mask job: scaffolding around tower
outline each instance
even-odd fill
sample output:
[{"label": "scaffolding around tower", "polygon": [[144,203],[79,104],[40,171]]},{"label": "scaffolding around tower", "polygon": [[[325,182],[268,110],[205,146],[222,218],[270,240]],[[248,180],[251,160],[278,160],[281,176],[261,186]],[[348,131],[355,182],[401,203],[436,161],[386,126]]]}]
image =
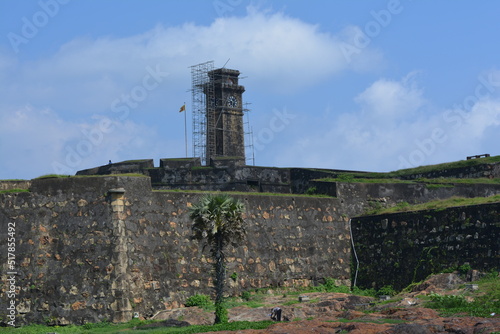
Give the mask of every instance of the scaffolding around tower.
[{"label": "scaffolding around tower", "polygon": [[249,124],[247,103],[243,103],[242,93],[246,90],[239,83],[240,71],[223,68],[214,69],[214,61],[210,61],[191,66],[192,84],[191,90],[192,94],[193,140],[193,155],[200,158],[203,165],[210,165],[211,159],[226,158],[237,159],[243,162],[250,161],[254,164],[253,151],[253,138]]},{"label": "scaffolding around tower", "polygon": [[192,94],[192,121],[193,155],[195,157],[200,157],[202,164],[205,164],[206,160],[207,126],[207,116],[212,110],[206,110],[209,108],[215,108],[208,103],[207,102],[207,96],[204,92],[209,89],[213,95],[214,85],[210,81],[208,74],[214,67],[214,61],[209,61],[207,62],[191,66],[191,70],[192,86],[191,90]]}]

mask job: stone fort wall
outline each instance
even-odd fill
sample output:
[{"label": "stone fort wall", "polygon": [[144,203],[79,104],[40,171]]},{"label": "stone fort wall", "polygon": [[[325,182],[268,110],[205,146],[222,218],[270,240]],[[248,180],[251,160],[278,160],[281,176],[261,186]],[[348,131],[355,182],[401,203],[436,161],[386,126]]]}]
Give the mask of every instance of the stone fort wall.
[{"label": "stone fort wall", "polygon": [[431,274],[458,267],[467,263],[474,269],[488,271],[500,269],[500,202],[480,205],[450,208],[445,210],[432,210],[380,215],[352,219],[353,238],[359,263],[359,271],[357,277],[357,285],[366,288],[379,288],[389,284],[399,290],[414,282],[421,281]]},{"label": "stone fort wall", "polygon": [[[60,178],[33,180],[30,193],[0,194],[0,223],[2,231],[6,231],[8,223],[16,223],[16,307],[18,323],[42,323],[59,324],[97,322],[104,320],[128,321],[136,311],[142,316],[149,317],[162,310],[182,305],[186,298],[196,293],[211,293],[211,262],[208,249],[204,250],[198,242],[190,240],[190,222],[187,215],[188,207],[199,199],[199,194],[176,192],[151,192],[150,179],[145,177],[105,176],[106,177]],[[235,272],[234,279],[228,279],[228,295],[238,295],[244,290],[275,285],[310,285],[330,276],[347,285],[350,277],[350,244],[347,218],[338,211],[338,199],[291,196],[258,196],[249,194],[236,196],[245,203],[247,210],[247,239],[238,249],[228,249],[228,277]],[[1,305],[7,305],[7,272],[11,271],[2,260],[2,278]],[[0,249],[3,255],[7,254],[6,238],[1,238]],[[6,308],[2,306],[0,315],[4,321]]]},{"label": "stone fort wall", "polygon": [[[197,242],[190,240],[190,221],[187,215],[189,206],[197,201],[201,194],[178,191],[152,191],[150,177],[104,176],[37,179],[31,181],[30,192],[0,194],[0,231],[7,231],[8,223],[15,224],[16,311],[19,323],[40,323],[59,324],[130,320],[135,311],[147,318],[162,310],[182,305],[186,298],[196,293],[211,293],[211,262],[208,251]],[[307,197],[293,194],[276,196],[249,194],[233,195],[245,203],[247,211],[247,240],[237,249],[229,250],[228,276],[235,274],[228,282],[230,295],[238,295],[244,290],[269,286],[314,284],[328,277],[336,278],[340,283],[349,284],[351,255],[349,219],[375,206],[383,206],[405,201],[416,203],[459,195],[468,197],[489,196],[500,193],[500,185],[458,185],[440,188],[428,187],[424,184],[371,184],[338,182],[325,185],[337,197]],[[385,282],[387,271],[401,283],[416,268],[423,273],[426,266],[417,266],[412,262],[427,251],[452,246],[438,241],[445,240],[451,231],[459,238],[469,241],[470,229],[477,229],[486,236],[498,236],[498,218],[494,226],[482,229],[484,224],[492,224],[491,215],[479,216],[480,225],[464,225],[454,228],[453,214],[447,219],[437,214],[433,220],[422,220],[422,213],[415,213],[415,224],[408,218],[394,220],[397,228],[364,218],[352,222],[356,230],[354,239],[366,265],[362,265],[359,280],[363,284],[398,284]],[[4,321],[10,285],[7,281],[7,261],[2,261],[0,304],[0,317]],[[469,261],[466,253],[456,251],[450,263]],[[7,236],[0,238],[0,251],[4,258],[7,253]],[[479,239],[489,247],[499,249],[492,239]],[[392,260],[401,256],[397,271]],[[439,233],[432,232],[433,225]]]}]

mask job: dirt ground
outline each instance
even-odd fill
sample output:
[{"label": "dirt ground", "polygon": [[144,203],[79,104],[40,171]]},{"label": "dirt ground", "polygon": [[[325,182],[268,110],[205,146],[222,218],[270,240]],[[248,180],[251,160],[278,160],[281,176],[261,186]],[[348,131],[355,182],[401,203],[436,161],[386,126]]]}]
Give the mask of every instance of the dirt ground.
[{"label": "dirt ground", "polygon": [[[364,297],[340,293],[306,293],[299,295],[303,301],[299,303],[297,295],[291,296],[277,296],[270,294],[264,297],[264,307],[252,308],[241,306],[229,309],[229,315],[230,321],[254,321],[269,320],[269,315],[271,308],[277,306],[281,308],[285,321],[277,322],[265,330],[244,330],[236,332],[245,334],[284,333],[329,333],[370,334],[374,333],[395,334],[453,333],[462,334],[482,334],[500,332],[500,314],[485,318],[481,318],[465,316],[440,317],[435,310],[423,307],[423,302],[419,297],[433,292],[450,294],[460,292],[455,288],[464,283],[456,274],[440,274],[432,277],[409,293],[397,296],[396,301],[381,304],[371,297]],[[214,314],[195,307],[172,309],[162,312],[154,318],[163,320],[172,319],[187,321],[192,325],[213,323]],[[228,331],[216,332],[219,333],[236,333]],[[290,301],[298,301],[291,305]]]}]

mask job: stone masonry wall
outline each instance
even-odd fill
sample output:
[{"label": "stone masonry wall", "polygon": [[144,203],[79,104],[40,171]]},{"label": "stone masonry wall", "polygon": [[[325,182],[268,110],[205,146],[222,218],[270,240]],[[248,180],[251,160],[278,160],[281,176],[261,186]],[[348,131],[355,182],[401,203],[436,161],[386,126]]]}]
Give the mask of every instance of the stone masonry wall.
[{"label": "stone masonry wall", "polygon": [[[452,168],[447,169],[409,175],[401,177],[404,179],[435,178],[443,177],[446,178],[496,178],[500,177],[500,163],[497,162],[493,163],[479,163],[468,166]],[[475,162],[481,159],[477,159],[470,162]]]},{"label": "stone masonry wall", "polygon": [[0,180],[0,191],[4,191],[16,189],[28,189],[31,185],[31,181],[25,180]]},{"label": "stone masonry wall", "polygon": [[[315,198],[268,196],[234,196],[244,202],[247,209],[247,239],[239,248],[227,250],[228,261],[227,270],[229,276],[235,273],[237,279],[228,279],[230,295],[238,295],[246,289],[286,285],[311,285],[329,276],[338,279],[340,283],[349,284],[350,275],[349,268],[350,254],[348,223],[339,214],[330,199]],[[188,207],[199,199],[199,195],[155,192],[146,207],[131,207],[131,215],[126,224],[129,244],[133,249],[129,254],[131,288],[135,311],[148,316],[162,309],[179,306],[187,297],[196,293],[211,293],[212,280],[209,274],[212,268],[209,252],[197,242],[191,240],[190,222],[186,214]]]},{"label": "stone masonry wall", "polygon": [[[208,250],[190,239],[191,232],[187,209],[201,195],[181,192],[151,192],[150,178],[138,177],[107,176],[95,177],[33,180],[31,193],[0,194],[0,228],[6,232],[8,223],[14,222],[16,227],[16,308],[18,324],[39,323],[59,324],[97,322],[104,320],[123,321],[131,319],[135,311],[147,318],[162,310],[183,304],[186,298],[196,293],[211,293],[211,261]],[[268,196],[242,195],[237,197],[245,203],[247,210],[247,239],[238,249],[228,249],[228,276],[235,273],[228,281],[230,295],[239,295],[243,290],[274,285],[313,284],[327,277],[338,278],[339,283],[348,284],[350,276],[350,251],[347,219],[339,213],[337,199],[282,196]],[[6,320],[7,292],[9,288],[6,261],[2,261],[1,309],[0,314],[2,321]],[[7,254],[6,238],[2,237],[0,244],[2,256]]]},{"label": "stone masonry wall", "polygon": [[455,196],[468,198],[481,197],[489,197],[500,193],[500,184],[450,184],[442,186],[428,185],[424,183],[407,184],[405,183],[351,183],[335,182],[334,185],[337,193],[337,197],[342,200],[344,212],[351,217],[357,216],[367,211],[377,208],[389,207],[401,202],[407,202],[411,204],[425,203],[430,201],[450,198]]},{"label": "stone masonry wall", "polygon": [[500,268],[500,203],[445,209],[372,216],[352,219],[353,238],[359,260],[359,270],[356,285],[369,288],[391,285],[398,290],[413,282],[420,281],[432,273],[469,263],[472,268],[487,271]]},{"label": "stone masonry wall", "polygon": [[115,316],[113,308],[119,292],[114,286],[120,280],[115,269],[118,261],[117,240],[117,228],[114,224],[113,211],[108,190],[126,185],[140,189],[149,186],[149,178],[102,177],[98,178],[82,178],[33,180],[32,193],[0,194],[0,221],[1,230],[5,234],[9,223],[15,224],[15,265],[13,269],[7,267],[6,234],[0,240],[0,248],[3,260],[1,278],[2,284],[0,296],[1,306],[0,317],[4,320],[7,299],[6,292],[10,287],[6,283],[7,272],[17,272],[15,285],[17,289],[16,303],[18,323],[41,323],[58,324],[79,323],[87,321],[97,322],[105,318],[112,320]]}]

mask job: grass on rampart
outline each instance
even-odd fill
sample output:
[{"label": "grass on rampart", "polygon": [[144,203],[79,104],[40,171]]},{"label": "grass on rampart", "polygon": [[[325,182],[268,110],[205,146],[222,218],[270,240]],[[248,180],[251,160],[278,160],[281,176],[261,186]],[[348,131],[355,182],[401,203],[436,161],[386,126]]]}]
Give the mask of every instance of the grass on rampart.
[{"label": "grass on rampart", "polygon": [[467,167],[483,164],[491,163],[500,162],[500,156],[494,156],[492,157],[484,158],[467,160],[463,160],[452,162],[432,165],[420,166],[418,167],[399,170],[387,173],[386,174],[392,175],[396,177],[432,172],[441,171],[448,169]]},{"label": "grass on rampart", "polygon": [[[310,197],[319,198],[335,198],[329,195],[319,194],[303,194],[281,193],[259,192],[252,192],[230,191],[224,191],[223,193],[231,195],[237,195],[260,196],[280,196],[291,197],[301,197],[312,198]],[[153,192],[165,192],[176,193],[180,192],[185,193],[201,194],[218,193],[217,191],[195,190],[168,189],[153,189]]]},{"label": "grass on rampart", "polygon": [[0,194],[11,193],[30,192],[29,191],[31,190],[27,189],[13,188],[15,189],[4,190],[0,190]]},{"label": "grass on rampart", "polygon": [[442,178],[444,177],[429,179],[431,178],[421,178],[413,180],[405,180],[394,178],[381,178],[379,176],[372,178],[366,175],[353,173],[343,173],[345,174],[340,174],[335,178],[324,178],[315,180],[315,181],[332,182],[357,183],[390,183],[419,184],[425,184],[429,187],[438,186],[444,186],[453,187],[454,184],[500,184],[500,178]]},{"label": "grass on rampart", "polygon": [[395,213],[404,212],[418,211],[433,210],[442,210],[453,207],[477,205],[483,204],[500,202],[500,194],[488,197],[463,198],[465,197],[452,197],[448,199],[441,200],[437,200],[419,204],[410,205],[409,203],[405,202],[398,203],[397,205],[389,208],[379,208],[368,211],[363,214],[363,216]]},{"label": "grass on rampart", "polygon": [[352,172],[346,171],[334,173],[333,171],[328,171],[337,176],[336,177],[319,179],[322,181],[339,182],[352,182],[375,183],[409,183],[413,182],[436,183],[500,183],[500,179],[465,179],[443,178],[429,179],[421,178],[413,181],[411,180],[401,180],[401,178],[406,176],[423,174],[431,172],[438,172],[450,169],[460,168],[492,163],[500,162],[500,156],[495,156],[493,157],[467,160],[463,160],[452,162],[432,165],[428,165],[388,172]]},{"label": "grass on rampart", "polygon": [[49,174],[40,176],[34,179],[38,179],[59,178],[78,178],[99,177],[148,177],[150,176],[138,173],[124,173],[122,174],[116,174],[96,175],[73,175],[53,174]]}]

